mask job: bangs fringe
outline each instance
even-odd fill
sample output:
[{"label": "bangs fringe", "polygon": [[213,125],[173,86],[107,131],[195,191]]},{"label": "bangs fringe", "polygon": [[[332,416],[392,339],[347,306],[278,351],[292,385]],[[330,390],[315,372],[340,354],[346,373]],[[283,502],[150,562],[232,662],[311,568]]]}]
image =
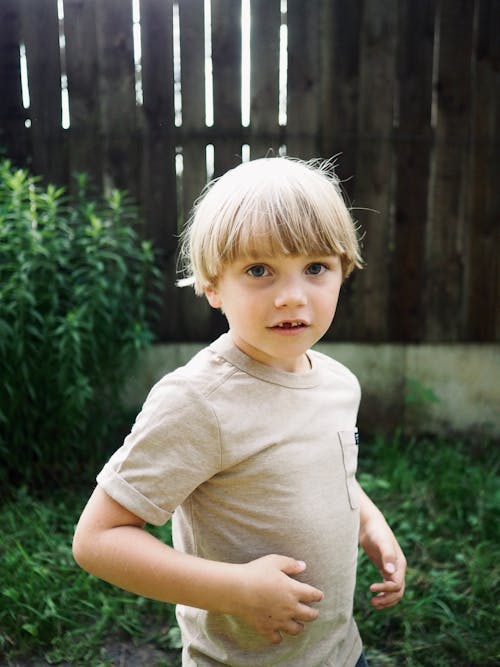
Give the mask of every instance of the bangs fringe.
[{"label": "bangs fringe", "polygon": [[355,225],[342,197],[338,181],[334,175],[332,162],[309,163],[287,158],[269,158],[243,164],[229,172],[208,186],[195,206],[192,217],[183,235],[181,260],[187,277],[176,284],[194,284],[196,293],[201,295],[208,284],[215,285],[224,266],[242,257],[269,256],[280,254],[314,256],[336,255],[340,257],[345,278],[355,266],[362,267]]},{"label": "bangs fringe", "polygon": [[294,206],[285,211],[281,210],[251,211],[249,216],[242,216],[233,230],[232,238],[227,237],[227,242],[220,249],[220,255],[224,262],[231,262],[243,256],[270,256],[279,254],[290,255],[314,255],[321,256],[333,254],[339,255],[344,253],[345,249],[339,242],[337,237],[326,234],[324,228],[313,211],[305,208]]}]

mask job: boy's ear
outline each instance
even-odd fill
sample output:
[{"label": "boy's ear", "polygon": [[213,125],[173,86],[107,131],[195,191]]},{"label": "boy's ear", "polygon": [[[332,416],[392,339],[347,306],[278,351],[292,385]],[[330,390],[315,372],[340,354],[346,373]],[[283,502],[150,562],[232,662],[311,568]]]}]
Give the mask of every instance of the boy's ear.
[{"label": "boy's ear", "polygon": [[204,292],[207,299],[211,307],[216,309],[221,308],[222,302],[215,286],[209,285],[204,288]]}]

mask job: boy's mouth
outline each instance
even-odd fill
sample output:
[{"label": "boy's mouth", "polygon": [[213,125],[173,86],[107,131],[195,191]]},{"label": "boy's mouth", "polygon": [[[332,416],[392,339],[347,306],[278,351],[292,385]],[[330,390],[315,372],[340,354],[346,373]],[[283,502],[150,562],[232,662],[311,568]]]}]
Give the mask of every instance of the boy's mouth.
[{"label": "boy's mouth", "polygon": [[305,322],[299,321],[286,321],[275,324],[273,328],[285,329],[289,329],[302,328],[307,326]]}]

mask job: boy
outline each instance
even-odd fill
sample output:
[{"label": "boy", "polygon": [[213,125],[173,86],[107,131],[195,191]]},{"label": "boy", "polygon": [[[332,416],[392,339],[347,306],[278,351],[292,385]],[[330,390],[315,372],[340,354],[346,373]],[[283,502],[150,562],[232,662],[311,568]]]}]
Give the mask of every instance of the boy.
[{"label": "boy", "polygon": [[[98,485],[82,515],[74,539],[74,558],[87,571],[137,594],[177,604],[177,616],[183,637],[183,666],[285,667],[352,667],[365,664],[352,610],[358,541],[381,573],[383,581],[372,585],[374,607],[381,609],[397,603],[403,594],[406,560],[386,521],[355,481],[358,448],[356,422],[360,393],[356,378],[338,362],[310,349],[325,333],[333,320],[342,280],[361,262],[354,225],[329,167],[285,158],[268,158],[240,165],[215,182],[198,202],[183,240],[183,254],[194,290],[226,314],[230,331],[153,387],[127,439],[98,475]],[[144,531],[145,523],[162,524],[173,515],[174,550]]]}]

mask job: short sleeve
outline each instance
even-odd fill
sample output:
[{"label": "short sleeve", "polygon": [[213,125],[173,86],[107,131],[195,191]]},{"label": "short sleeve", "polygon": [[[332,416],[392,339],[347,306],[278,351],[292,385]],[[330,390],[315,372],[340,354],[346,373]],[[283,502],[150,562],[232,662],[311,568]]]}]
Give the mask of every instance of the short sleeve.
[{"label": "short sleeve", "polygon": [[166,377],[153,387],[142,408],[130,433],[122,445],[109,460],[97,477],[98,485],[116,501],[148,523],[159,526],[168,520],[176,507],[182,503],[198,486],[218,472],[221,461],[220,437],[217,419],[207,400],[193,389],[186,380],[173,374]]}]

